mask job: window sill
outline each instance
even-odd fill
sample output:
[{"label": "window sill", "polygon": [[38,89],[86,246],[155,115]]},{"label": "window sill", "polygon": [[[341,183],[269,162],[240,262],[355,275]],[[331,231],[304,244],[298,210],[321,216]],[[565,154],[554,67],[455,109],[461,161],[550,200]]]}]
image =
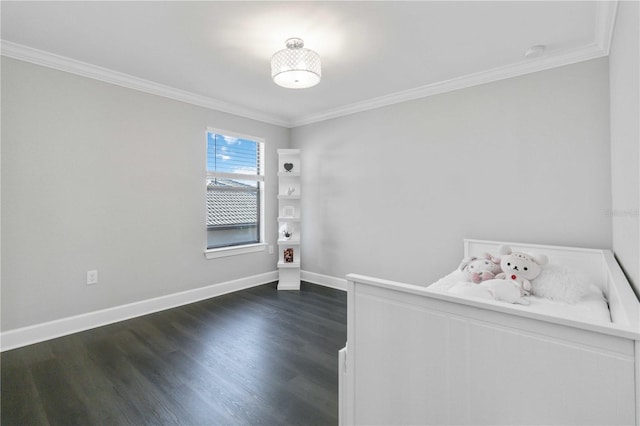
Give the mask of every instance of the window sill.
[{"label": "window sill", "polygon": [[225,257],[239,255],[257,252],[266,250],[267,243],[258,243],[256,244],[251,244],[239,246],[227,247],[212,249],[205,249],[205,256],[207,260]]}]

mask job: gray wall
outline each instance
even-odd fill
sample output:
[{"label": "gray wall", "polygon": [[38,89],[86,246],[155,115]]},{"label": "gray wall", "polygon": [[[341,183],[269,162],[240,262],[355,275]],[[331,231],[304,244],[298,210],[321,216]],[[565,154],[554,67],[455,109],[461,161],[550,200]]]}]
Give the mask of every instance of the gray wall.
[{"label": "gray wall", "polygon": [[[288,129],[202,108],[11,59],[2,58],[2,331],[272,271],[276,269],[276,257],[265,252],[205,261],[203,252],[206,244],[205,130],[207,126],[266,138],[267,188],[266,224],[267,240],[273,244],[276,237],[277,149],[290,146]],[[99,271],[99,284],[86,286],[86,270]]]},{"label": "gray wall", "polygon": [[640,36],[639,2],[621,1],[618,5],[616,23],[610,55],[611,122],[612,196],[613,249],[627,276],[634,286],[637,294],[640,295],[640,239],[639,215],[640,179],[639,175],[640,163],[640,130],[639,126],[640,108],[640,70],[639,66]]},{"label": "gray wall", "polygon": [[293,147],[302,149],[303,173],[303,270],[339,277],[352,272],[415,283],[429,283],[456,267],[462,255],[462,238],[473,238],[592,247],[611,247],[611,177],[609,131],[608,60],[604,58],[390,106],[293,129],[291,135]]},{"label": "gray wall", "polygon": [[[267,272],[275,270],[275,256],[262,253],[205,261],[205,128],[209,126],[266,138],[267,144],[267,200],[277,192],[276,148],[303,148],[303,270],[339,277],[352,271],[415,283],[429,283],[457,266],[464,237],[598,247],[612,247],[632,280],[638,283],[638,219],[612,215],[617,209],[638,208],[638,164],[637,97],[627,97],[638,85],[625,66],[627,54],[637,48],[628,22],[617,25],[611,60],[612,148],[609,144],[609,114],[608,59],[600,59],[360,113],[290,130],[267,124],[182,103],[9,59],[2,59],[2,331]],[[266,231],[269,244],[276,240],[276,202],[267,204]],[[98,269],[100,284],[86,287],[86,270]],[[631,6],[621,2],[620,11]]]}]

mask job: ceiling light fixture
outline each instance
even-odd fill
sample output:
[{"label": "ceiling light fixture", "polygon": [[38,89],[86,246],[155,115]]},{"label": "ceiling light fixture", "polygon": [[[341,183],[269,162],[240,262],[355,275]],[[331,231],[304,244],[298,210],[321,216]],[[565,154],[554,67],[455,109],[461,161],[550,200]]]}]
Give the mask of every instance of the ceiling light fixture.
[{"label": "ceiling light fixture", "polygon": [[304,43],[302,39],[298,38],[289,38],[285,43],[287,48],[279,51],[274,54],[271,61],[271,73],[273,81],[280,86],[287,88],[308,88],[317,85],[321,78],[321,64],[319,55],[315,52],[304,47]]}]

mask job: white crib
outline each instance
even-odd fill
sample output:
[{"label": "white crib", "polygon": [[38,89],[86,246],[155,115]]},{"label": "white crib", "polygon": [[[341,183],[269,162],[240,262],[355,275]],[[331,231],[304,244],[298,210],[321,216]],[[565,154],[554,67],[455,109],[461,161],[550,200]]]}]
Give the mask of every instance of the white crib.
[{"label": "white crib", "polygon": [[[428,424],[557,424],[640,425],[640,304],[610,251],[588,249],[508,243],[516,251],[546,253],[553,260],[588,272],[593,281],[599,283],[608,301],[612,322],[608,324],[583,321],[528,310],[524,307],[497,302],[468,299],[431,292],[424,287],[357,275],[348,275],[348,304],[347,347],[340,351],[340,423],[369,425]],[[464,256],[496,250],[500,243],[465,239]]]}]

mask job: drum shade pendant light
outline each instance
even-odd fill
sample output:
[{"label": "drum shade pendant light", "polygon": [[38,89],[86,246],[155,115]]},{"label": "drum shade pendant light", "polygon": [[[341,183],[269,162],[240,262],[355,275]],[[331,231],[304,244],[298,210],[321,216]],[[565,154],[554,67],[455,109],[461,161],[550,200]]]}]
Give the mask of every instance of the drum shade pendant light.
[{"label": "drum shade pendant light", "polygon": [[271,63],[271,73],[273,81],[280,86],[287,88],[308,88],[317,85],[321,78],[321,64],[319,55],[315,52],[304,47],[304,43],[302,39],[296,38],[291,38],[286,41],[286,48],[275,53],[272,58]]}]

